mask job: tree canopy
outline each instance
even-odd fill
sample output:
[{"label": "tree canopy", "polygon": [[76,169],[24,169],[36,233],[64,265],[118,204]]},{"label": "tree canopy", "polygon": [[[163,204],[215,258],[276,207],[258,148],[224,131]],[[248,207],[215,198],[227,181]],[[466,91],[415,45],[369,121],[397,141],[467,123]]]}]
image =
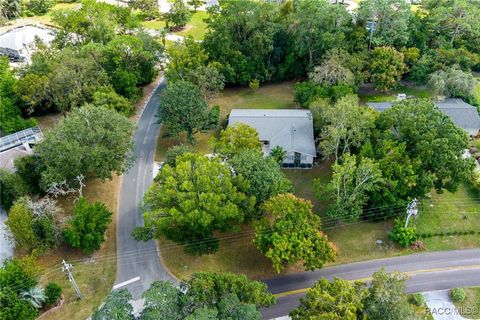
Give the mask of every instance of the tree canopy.
[{"label": "tree canopy", "polygon": [[147,226],[155,228],[156,232],[178,243],[185,245],[187,252],[200,254],[215,251],[218,247],[218,240],[213,236],[213,231],[226,231],[236,229],[253,211],[255,198],[246,195],[244,190],[247,190],[248,183],[242,177],[234,177],[229,167],[221,163],[220,159],[216,158],[209,159],[203,155],[187,153],[177,158],[175,168],[165,164],[155,179],[155,183],[151,186],[145,195],[145,202],[147,210],[144,215]]},{"label": "tree canopy", "polygon": [[261,153],[261,149],[262,145],[259,139],[258,133],[255,128],[243,123],[237,123],[228,127],[220,132],[218,139],[214,138],[213,139],[211,144],[214,152],[226,158],[230,158],[241,153],[243,151],[252,150]]},{"label": "tree canopy", "polygon": [[297,197],[292,194],[280,194],[269,199],[263,206],[266,216],[255,226],[255,236],[254,243],[272,262],[275,269],[279,273],[288,265],[294,264],[298,262],[302,262],[306,270],[314,270],[322,267],[325,262],[333,262],[336,256],[336,252],[332,244],[328,240],[326,235],[320,231],[320,218],[316,215],[312,213],[312,206],[311,202]]}]

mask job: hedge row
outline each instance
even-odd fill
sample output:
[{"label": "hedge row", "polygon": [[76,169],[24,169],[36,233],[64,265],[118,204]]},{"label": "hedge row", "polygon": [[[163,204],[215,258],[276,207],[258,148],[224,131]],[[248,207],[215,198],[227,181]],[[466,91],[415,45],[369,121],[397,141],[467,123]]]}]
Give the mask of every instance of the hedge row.
[{"label": "hedge row", "polygon": [[421,233],[417,234],[418,238],[424,238],[422,239],[435,237],[452,236],[468,235],[472,235],[476,234],[480,235],[480,231],[470,230],[466,231],[447,231],[432,233]]}]

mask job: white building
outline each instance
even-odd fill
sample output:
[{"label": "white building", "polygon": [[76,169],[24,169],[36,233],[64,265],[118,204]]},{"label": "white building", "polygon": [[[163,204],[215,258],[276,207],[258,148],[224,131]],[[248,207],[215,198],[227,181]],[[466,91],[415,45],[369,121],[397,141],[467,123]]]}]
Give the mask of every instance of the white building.
[{"label": "white building", "polygon": [[313,117],[310,110],[298,109],[277,109],[273,110],[263,109],[233,109],[230,114],[229,121],[230,126],[236,123],[244,123],[256,129],[259,135],[259,138],[263,145],[263,149],[264,155],[269,155],[271,150],[277,146],[281,147],[286,151],[287,155],[283,162],[283,167],[300,168],[311,168],[316,154],[313,126]]},{"label": "white building", "polygon": [[22,61],[29,60],[31,55],[36,48],[36,43],[35,39],[38,39],[48,45],[55,38],[54,33],[50,28],[30,25],[26,25],[12,29],[0,35],[0,55],[8,56],[12,61]]}]

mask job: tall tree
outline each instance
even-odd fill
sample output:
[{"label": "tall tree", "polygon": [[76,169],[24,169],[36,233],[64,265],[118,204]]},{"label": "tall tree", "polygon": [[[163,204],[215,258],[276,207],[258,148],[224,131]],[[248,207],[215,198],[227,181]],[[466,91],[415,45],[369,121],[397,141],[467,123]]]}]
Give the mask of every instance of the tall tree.
[{"label": "tall tree", "polygon": [[180,28],[185,27],[191,18],[191,14],[188,8],[183,0],[174,0],[171,4],[169,12],[165,14],[165,18],[167,27],[172,28]]},{"label": "tall tree", "polygon": [[33,247],[36,241],[36,237],[33,228],[33,221],[31,213],[25,201],[17,201],[12,207],[9,212],[8,218],[5,223],[6,226],[14,240],[15,244],[18,248],[29,248]]},{"label": "tall tree", "polygon": [[99,309],[95,311],[92,317],[92,320],[131,320],[135,319],[133,312],[133,308],[129,301],[133,299],[130,293],[127,289],[120,289],[112,292],[108,295],[103,305]]},{"label": "tall tree", "polygon": [[218,139],[214,138],[211,144],[214,152],[226,158],[230,158],[242,152],[242,151],[251,150],[261,153],[261,147],[262,145],[259,139],[258,133],[255,128],[243,123],[238,123],[227,127],[226,129],[221,131]]},{"label": "tall tree", "polygon": [[358,18],[364,26],[368,23],[374,23],[374,27],[370,26],[369,35],[370,44],[374,46],[396,46],[399,48],[407,44],[409,40],[409,24],[413,17],[411,6],[406,0],[365,0],[360,3],[358,14]]},{"label": "tall tree", "polygon": [[332,167],[333,171],[332,181],[327,184],[322,184],[320,180],[315,180],[315,190],[317,198],[325,198],[335,201],[327,208],[327,215],[333,218],[350,221],[357,221],[362,213],[362,209],[368,199],[369,193],[379,189],[382,181],[381,172],[378,164],[372,160],[367,158],[363,158],[358,162],[356,156],[347,153],[342,156],[339,163],[335,163]]},{"label": "tall tree", "polygon": [[260,153],[253,150],[245,150],[234,156],[229,162],[232,166],[235,172],[235,174],[240,175],[248,181],[250,186],[247,193],[254,196],[258,206],[262,204],[271,197],[281,193],[284,193],[293,191],[292,184],[281,170],[279,164],[272,158],[266,158]]},{"label": "tall tree", "polygon": [[112,172],[119,174],[123,173],[129,166],[132,160],[131,155],[132,145],[131,138],[134,126],[128,119],[114,111],[89,105],[87,105],[71,112],[67,118],[61,120],[57,126],[45,133],[45,139],[40,143],[36,145],[35,149],[46,169],[42,173],[42,187],[45,191],[52,183],[65,181],[70,185],[75,185],[78,175],[94,175],[99,178],[104,179],[111,178]]},{"label": "tall tree", "polygon": [[99,249],[101,245],[105,240],[104,235],[107,228],[111,220],[112,213],[108,210],[104,204],[100,202],[89,204],[85,198],[81,197],[76,204],[73,211],[73,218],[68,222],[68,226],[64,232],[65,240],[71,247],[80,249],[87,254]]},{"label": "tall tree", "polygon": [[361,315],[363,311],[363,304],[362,300],[367,296],[368,292],[364,283],[358,282],[353,283],[347,280],[336,278],[332,281],[322,278],[316,282],[307,292],[306,297],[300,299],[300,305],[289,313],[293,320],[314,319],[345,320],[353,320],[362,319]]},{"label": "tall tree", "polygon": [[293,194],[281,194],[268,199],[263,207],[267,216],[255,226],[255,237],[254,242],[257,247],[262,252],[271,260],[275,269],[279,273],[288,265],[294,264],[298,262],[302,262],[306,270],[312,270],[320,268],[327,262],[333,262],[336,256],[336,252],[332,245],[328,240],[325,234],[320,231],[320,218],[312,212],[312,206],[311,202],[294,196]]},{"label": "tall tree", "polygon": [[352,95],[348,95],[336,101],[335,105],[325,104],[319,101],[322,106],[319,110],[319,119],[318,120],[322,122],[319,147],[323,155],[326,157],[334,155],[336,162],[345,153],[350,151],[352,148],[361,146],[367,140],[374,125],[375,115],[369,110],[359,106],[359,100],[357,96]]},{"label": "tall tree", "polygon": [[192,143],[195,141],[194,136],[195,133],[208,129],[211,122],[211,115],[204,97],[197,86],[189,82],[181,80],[172,83],[168,85],[161,95],[161,99],[159,109],[159,115],[167,130],[169,135],[177,136],[182,132],[186,132],[188,140]]},{"label": "tall tree", "polygon": [[396,87],[404,74],[408,71],[406,64],[404,62],[403,54],[399,52],[393,47],[377,47],[371,51],[370,57],[369,68],[370,79],[373,83],[376,89],[384,91],[387,91]]},{"label": "tall tree", "polygon": [[184,305],[183,307],[184,300],[182,297],[182,292],[170,282],[162,281],[156,281],[151,284],[149,289],[142,294],[142,298],[144,299],[144,308],[142,311],[140,319],[143,320],[167,319],[176,320],[183,320]]},{"label": "tall tree", "polygon": [[474,95],[477,84],[476,80],[470,72],[465,72],[456,67],[450,67],[445,70],[439,70],[430,75],[428,85],[436,95],[446,97],[448,98],[453,97],[463,98],[468,99]]},{"label": "tall tree", "polygon": [[198,8],[207,3],[205,2],[207,1],[201,0],[190,0],[186,3],[189,5],[193,7],[194,8],[194,12],[196,13]]},{"label": "tall tree", "polygon": [[[344,6],[332,6],[325,0],[296,0],[294,7],[293,20],[291,23],[291,32],[294,39],[295,49],[299,57],[306,60],[307,69],[312,68],[320,59],[327,50],[334,48],[341,48],[346,46],[346,34],[352,32],[353,28],[351,15],[345,10]],[[322,16],[322,19],[317,18]]]},{"label": "tall tree", "polygon": [[369,294],[364,300],[364,310],[368,319],[377,320],[391,320],[410,319],[415,320],[417,317],[414,312],[407,299],[406,288],[406,282],[407,278],[404,274],[396,273],[389,273],[382,269],[379,271],[374,273],[369,290]]},{"label": "tall tree", "polygon": [[245,220],[245,216],[252,212],[255,199],[246,195],[241,190],[246,190],[247,184],[239,177],[233,177],[230,168],[221,163],[220,159],[216,158],[210,159],[198,154],[186,154],[176,158],[176,166],[173,168],[168,165],[164,166],[155,179],[154,183],[147,192],[144,199],[147,210],[144,215],[146,226],[155,228],[156,232],[180,244],[185,244],[187,252],[200,254],[215,251],[218,247],[218,240],[213,236],[213,231],[226,231],[235,229]]},{"label": "tall tree", "polygon": [[462,156],[468,144],[468,138],[465,132],[454,124],[450,118],[436,107],[433,102],[426,99],[414,99],[396,103],[392,108],[381,113],[377,122],[377,127],[385,133],[384,139],[392,139],[405,144],[407,153],[411,159],[417,159],[421,162],[416,173],[418,177],[415,187],[418,196],[422,196],[429,192],[433,187],[439,191],[444,189],[454,192],[462,182],[466,181],[472,170],[473,166],[472,160]]}]

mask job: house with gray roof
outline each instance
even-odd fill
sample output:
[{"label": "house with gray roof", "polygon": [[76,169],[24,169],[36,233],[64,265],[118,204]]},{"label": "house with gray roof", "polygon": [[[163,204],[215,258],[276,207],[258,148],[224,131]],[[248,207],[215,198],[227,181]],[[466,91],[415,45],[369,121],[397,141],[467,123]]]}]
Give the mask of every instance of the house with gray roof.
[{"label": "house with gray roof", "polygon": [[32,127],[0,138],[0,168],[13,172],[16,170],[14,165],[14,161],[19,158],[33,154],[32,146],[43,140],[43,134],[39,127]]},{"label": "house with gray roof", "polygon": [[[480,117],[478,113],[477,108],[465,102],[461,99],[455,98],[451,98],[443,101],[435,102],[435,104],[444,114],[448,115],[455,124],[459,127],[463,129],[471,136],[478,136],[480,129]],[[391,107],[394,104],[390,102],[382,102],[380,103],[367,103],[367,105],[371,107],[380,112],[381,112]]]},{"label": "house with gray roof", "polygon": [[316,155],[316,151],[313,127],[313,117],[310,110],[290,109],[276,109],[272,110],[266,109],[233,109],[229,115],[228,125],[231,126],[237,123],[244,123],[256,129],[259,135],[259,138],[263,145],[263,151],[265,156],[269,155],[272,149],[277,146],[281,147],[286,151],[287,155],[283,162],[283,167],[302,168],[311,168]]}]

